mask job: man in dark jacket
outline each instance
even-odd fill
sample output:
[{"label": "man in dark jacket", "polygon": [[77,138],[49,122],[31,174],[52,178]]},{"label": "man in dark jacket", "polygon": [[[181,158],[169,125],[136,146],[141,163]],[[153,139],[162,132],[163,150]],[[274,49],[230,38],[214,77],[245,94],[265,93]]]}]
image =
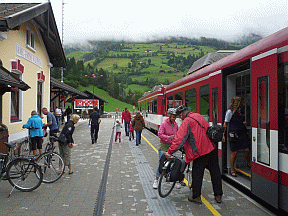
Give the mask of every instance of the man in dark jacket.
[{"label": "man in dark jacket", "polygon": [[124,119],[125,130],[126,136],[129,136],[129,126],[131,119],[131,114],[129,110],[128,111],[127,107],[125,107],[125,111],[122,111],[122,124]]},{"label": "man in dark jacket", "polygon": [[100,114],[98,112],[98,108],[96,107],[94,107],[94,113],[93,111],[90,115],[89,121],[89,125],[91,125],[91,134],[92,144],[97,143],[99,129],[99,125],[101,122]]},{"label": "man in dark jacket", "polygon": [[217,203],[221,203],[222,195],[223,195],[220,169],[218,159],[218,150],[213,144],[209,138],[206,133],[209,123],[205,120],[203,116],[198,113],[191,112],[187,112],[187,108],[183,105],[177,108],[178,113],[183,121],[173,140],[172,144],[169,148],[168,152],[165,153],[166,158],[170,158],[173,152],[177,151],[183,146],[184,146],[186,158],[186,163],[193,161],[192,174],[192,180],[193,196],[187,198],[190,202],[194,202],[198,204],[202,204],[201,197],[201,192],[202,184],[204,173],[205,167],[209,170],[211,177],[215,199]]},{"label": "man in dark jacket", "polygon": [[69,105],[68,107],[65,112],[65,113],[67,117],[67,121],[69,121],[72,113],[72,110]]}]

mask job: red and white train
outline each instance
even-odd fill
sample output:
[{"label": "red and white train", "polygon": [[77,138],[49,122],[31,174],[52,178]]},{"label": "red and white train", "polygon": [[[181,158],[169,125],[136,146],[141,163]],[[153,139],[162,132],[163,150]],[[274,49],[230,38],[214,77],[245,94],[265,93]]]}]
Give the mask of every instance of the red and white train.
[{"label": "red and white train", "polygon": [[239,174],[237,178],[230,177],[230,151],[229,142],[219,142],[218,146],[220,164],[222,173],[248,189],[253,194],[276,208],[288,212],[288,97],[288,27],[257,42],[194,72],[187,76],[165,87],[159,87],[154,91],[146,93],[138,101],[138,105],[143,112],[147,127],[152,129],[157,130],[166,116],[166,112],[169,107],[176,107],[182,104],[186,105],[190,111],[198,112],[204,116],[210,124],[223,124],[226,111],[233,96],[240,96],[244,98],[245,116],[250,136],[250,153],[252,164],[252,169],[248,168],[242,151],[238,153],[235,165]]}]

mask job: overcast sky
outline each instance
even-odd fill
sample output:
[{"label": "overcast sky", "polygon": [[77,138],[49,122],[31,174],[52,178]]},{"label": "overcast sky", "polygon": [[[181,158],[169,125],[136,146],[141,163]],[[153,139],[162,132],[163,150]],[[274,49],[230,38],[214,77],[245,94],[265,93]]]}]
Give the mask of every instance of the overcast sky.
[{"label": "overcast sky", "polygon": [[[265,36],[269,35],[288,26],[288,0],[244,0],[240,1],[222,0],[215,1],[215,0],[198,1],[188,0],[147,0],[143,1],[135,0],[79,0],[64,0],[64,44],[83,41],[90,39],[127,39],[140,40],[149,39],[166,36],[205,37],[215,37],[221,39],[235,39],[240,35],[249,31],[258,32]],[[62,0],[50,0],[59,31],[60,37],[62,37]],[[46,2],[49,0],[40,0],[36,1],[26,0],[0,0],[1,3],[42,2]]]}]

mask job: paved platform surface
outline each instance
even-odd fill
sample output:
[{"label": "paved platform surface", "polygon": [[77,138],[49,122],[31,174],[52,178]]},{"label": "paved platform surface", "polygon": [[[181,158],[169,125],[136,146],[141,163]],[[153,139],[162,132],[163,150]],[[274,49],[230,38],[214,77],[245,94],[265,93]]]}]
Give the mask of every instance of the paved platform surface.
[{"label": "paved platform surface", "polygon": [[[147,130],[143,130],[142,143],[137,147],[134,140],[130,141],[125,135],[123,127],[121,143],[114,141],[114,136],[112,128],[115,119],[111,118],[103,118],[100,126],[99,137],[97,144],[92,145],[90,139],[90,133],[87,120],[83,120],[78,123],[73,136],[75,143],[72,153],[72,165],[74,172],[71,176],[66,172],[61,179],[54,183],[50,184],[42,184],[39,188],[34,191],[26,193],[20,191],[14,190],[10,198],[7,197],[12,188],[8,181],[4,181],[0,182],[0,215],[95,215],[95,209],[97,212],[97,202],[103,201],[103,215],[187,215],[187,216],[198,215],[273,215],[239,193],[223,182],[224,195],[222,204],[217,204],[214,199],[210,177],[208,172],[205,172],[202,191],[204,204],[200,205],[192,203],[187,200],[189,193],[188,187],[175,188],[169,196],[164,199],[159,197],[158,191],[151,188],[155,178],[155,172],[158,165],[158,156],[152,145],[158,150],[159,138]],[[107,173],[107,181],[104,196],[97,196],[102,186],[103,173]],[[105,164],[111,145],[111,157],[107,168]],[[113,142],[110,144],[112,134]]]}]

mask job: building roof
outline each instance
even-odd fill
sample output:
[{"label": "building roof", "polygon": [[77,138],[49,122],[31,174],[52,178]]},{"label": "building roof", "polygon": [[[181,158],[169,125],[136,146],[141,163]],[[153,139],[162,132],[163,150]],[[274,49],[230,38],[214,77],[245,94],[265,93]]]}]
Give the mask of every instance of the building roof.
[{"label": "building roof", "polygon": [[187,74],[190,74],[213,63],[235,52],[236,51],[229,50],[227,51],[218,51],[215,53],[209,53],[196,61],[193,64],[189,70]]},{"label": "building roof", "polygon": [[70,94],[74,95],[78,95],[83,97],[87,97],[87,95],[83,92],[79,90],[74,88],[71,86],[52,77],[51,76],[50,83],[51,89],[58,89],[69,92]]},{"label": "building roof", "polygon": [[35,27],[40,33],[44,43],[51,62],[54,67],[66,67],[67,65],[65,56],[60,38],[55,19],[50,2],[44,3],[0,3],[0,31],[5,32],[11,30],[19,30],[20,25],[30,20],[32,21]]},{"label": "building roof", "polygon": [[2,89],[2,85],[6,86],[6,91],[10,91],[8,89],[10,86],[14,88],[18,88],[23,91],[25,91],[29,89],[31,87],[24,82],[16,77],[10,72],[2,66],[0,64],[0,85]]},{"label": "building roof", "polygon": [[[93,92],[92,92],[88,90],[86,88],[83,92],[87,94],[88,98],[90,94],[91,95],[92,95],[93,98]],[[109,103],[108,102],[94,93],[94,98],[96,98],[97,100],[97,98],[105,102],[105,103]]]}]

